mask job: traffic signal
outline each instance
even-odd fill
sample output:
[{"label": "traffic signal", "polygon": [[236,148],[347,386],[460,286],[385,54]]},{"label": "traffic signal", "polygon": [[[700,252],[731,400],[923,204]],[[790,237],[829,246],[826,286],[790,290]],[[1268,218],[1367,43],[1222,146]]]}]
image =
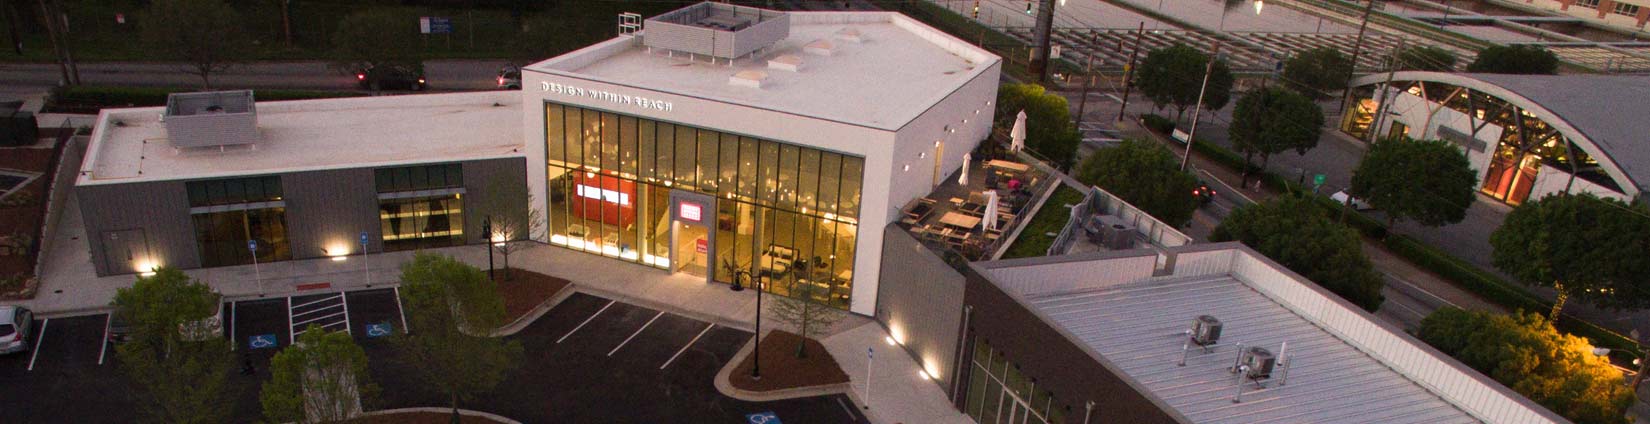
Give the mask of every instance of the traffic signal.
[{"label": "traffic signal", "polygon": [[1025,13],[1029,15],[1033,13],[1033,6],[1032,1],[1027,1],[1026,6]]},{"label": "traffic signal", "polygon": [[972,12],[972,18],[976,20],[978,19],[979,12],[980,8],[979,0],[975,0]]}]

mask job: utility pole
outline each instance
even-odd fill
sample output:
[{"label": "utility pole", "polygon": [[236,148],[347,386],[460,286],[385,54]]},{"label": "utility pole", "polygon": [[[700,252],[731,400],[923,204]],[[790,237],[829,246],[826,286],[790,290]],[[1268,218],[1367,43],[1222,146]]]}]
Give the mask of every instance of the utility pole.
[{"label": "utility pole", "polygon": [[1400,39],[1399,43],[1393,50],[1390,55],[1388,64],[1389,72],[1384,84],[1380,86],[1381,95],[1375,111],[1375,115],[1372,119],[1369,130],[1366,135],[1367,142],[1372,144],[1377,141],[1377,132],[1380,128],[1389,110],[1387,102],[1391,85],[1398,67],[1397,59],[1398,55],[1404,48],[1404,40]]},{"label": "utility pole", "polygon": [[1094,55],[1089,55],[1085,69],[1086,77],[1083,81],[1082,91],[1075,121],[1075,124],[1081,133],[1081,123],[1083,122],[1087,98],[1095,77],[1092,70]]},{"label": "utility pole", "polygon": [[15,5],[8,1],[0,1],[0,7],[3,7],[11,38],[14,49],[17,55],[23,55],[22,43],[18,26],[19,24]]},{"label": "utility pole", "polygon": [[64,51],[59,40],[59,36],[56,30],[55,20],[50,10],[47,6],[45,0],[36,0],[41,10],[42,19],[46,29],[60,68],[61,80],[64,85],[72,85],[73,81],[71,79],[68,66],[68,62],[64,59]]},{"label": "utility pole", "polygon": [[1132,77],[1137,56],[1143,39],[1144,29],[1144,23],[1142,20],[1137,31],[1137,36],[1132,50],[1130,56],[1128,64],[1125,68],[1124,81],[1124,90],[1122,98],[1122,104],[1116,121],[1120,122],[1124,120],[1132,85]]},{"label": "utility pole", "polygon": [[1034,43],[1029,70],[1033,75],[1036,82],[1046,82],[1050,65],[1051,34],[1056,0],[1040,0],[1034,28]]},{"label": "utility pole", "polygon": [[283,32],[285,45],[288,47],[292,47],[292,35],[290,17],[290,6],[291,0],[280,0],[281,6]]},{"label": "utility pole", "polygon": [[69,22],[67,14],[61,11],[63,10],[58,0],[52,0],[51,4],[54,11],[54,15],[59,18],[58,27],[62,42],[62,48],[64,56],[69,68],[70,75],[72,79],[72,84],[77,85],[81,84],[81,80],[77,64],[73,57],[71,40],[69,36]]},{"label": "utility pole", "polygon": [[1181,163],[1180,170],[1185,171],[1188,165],[1198,125],[1199,118],[1202,107],[1205,94],[1214,63],[1219,59],[1220,49],[1221,45],[1217,43],[1206,66],[1206,70],[1194,110],[1193,121],[1188,133],[1185,154]]},{"label": "utility pole", "polygon": [[1349,108],[1351,100],[1350,81],[1356,73],[1356,68],[1361,51],[1362,45],[1371,13],[1376,0],[1369,0],[1362,15],[1358,33],[1355,43],[1348,74],[1346,78],[1347,82],[1347,87],[1343,89],[1343,100],[1341,103],[1340,112],[1343,113]]}]

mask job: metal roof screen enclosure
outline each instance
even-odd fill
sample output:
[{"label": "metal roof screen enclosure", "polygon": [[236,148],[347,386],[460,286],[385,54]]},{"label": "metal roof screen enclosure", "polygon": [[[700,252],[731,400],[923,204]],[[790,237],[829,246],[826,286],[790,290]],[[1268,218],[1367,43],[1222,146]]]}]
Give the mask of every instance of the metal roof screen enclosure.
[{"label": "metal roof screen enclosure", "polygon": [[786,13],[757,8],[717,3],[704,2],[657,16],[644,22],[643,44],[649,47],[727,59],[734,59],[771,45],[789,36],[790,18]]},{"label": "metal roof screen enclosure", "polygon": [[250,144],[258,141],[256,113],[253,92],[249,90],[188,93],[174,93],[169,95],[164,115],[164,126],[171,144],[177,148],[192,148]]}]

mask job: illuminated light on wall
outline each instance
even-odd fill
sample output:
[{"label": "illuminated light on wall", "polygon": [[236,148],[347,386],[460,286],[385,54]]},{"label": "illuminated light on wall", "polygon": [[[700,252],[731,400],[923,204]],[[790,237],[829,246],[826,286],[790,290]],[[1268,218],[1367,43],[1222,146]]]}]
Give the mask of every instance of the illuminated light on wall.
[{"label": "illuminated light on wall", "polygon": [[890,336],[885,336],[885,341],[888,345],[892,346],[896,344],[895,340]]},{"label": "illuminated light on wall", "polygon": [[152,260],[147,260],[139,263],[136,269],[140,274],[140,276],[147,277],[155,275],[157,270],[160,265]]},{"label": "illuminated light on wall", "polygon": [[325,254],[334,261],[344,261],[350,253],[350,251],[347,247],[337,246],[335,245],[324,250]]},{"label": "illuminated light on wall", "polygon": [[930,373],[925,370],[919,370],[918,374],[925,380],[931,380],[934,378],[933,377]]},{"label": "illuminated light on wall", "polygon": [[923,369],[922,374],[923,372],[926,378],[935,379],[939,378],[938,366],[930,361],[924,360]]}]

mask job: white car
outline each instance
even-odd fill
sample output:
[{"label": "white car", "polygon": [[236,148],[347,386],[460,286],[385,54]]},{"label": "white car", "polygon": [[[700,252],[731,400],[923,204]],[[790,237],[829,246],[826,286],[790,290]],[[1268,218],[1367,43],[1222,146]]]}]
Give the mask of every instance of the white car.
[{"label": "white car", "polygon": [[[1350,205],[1357,211],[1365,211],[1375,209],[1370,205],[1361,199],[1351,197]],[[1350,195],[1344,191],[1338,191],[1331,195],[1330,198],[1337,203],[1343,204],[1348,204],[1348,199]]]},{"label": "white car", "polygon": [[15,306],[0,306],[0,354],[23,352],[31,348],[29,336],[32,330],[33,313],[26,308]]}]

